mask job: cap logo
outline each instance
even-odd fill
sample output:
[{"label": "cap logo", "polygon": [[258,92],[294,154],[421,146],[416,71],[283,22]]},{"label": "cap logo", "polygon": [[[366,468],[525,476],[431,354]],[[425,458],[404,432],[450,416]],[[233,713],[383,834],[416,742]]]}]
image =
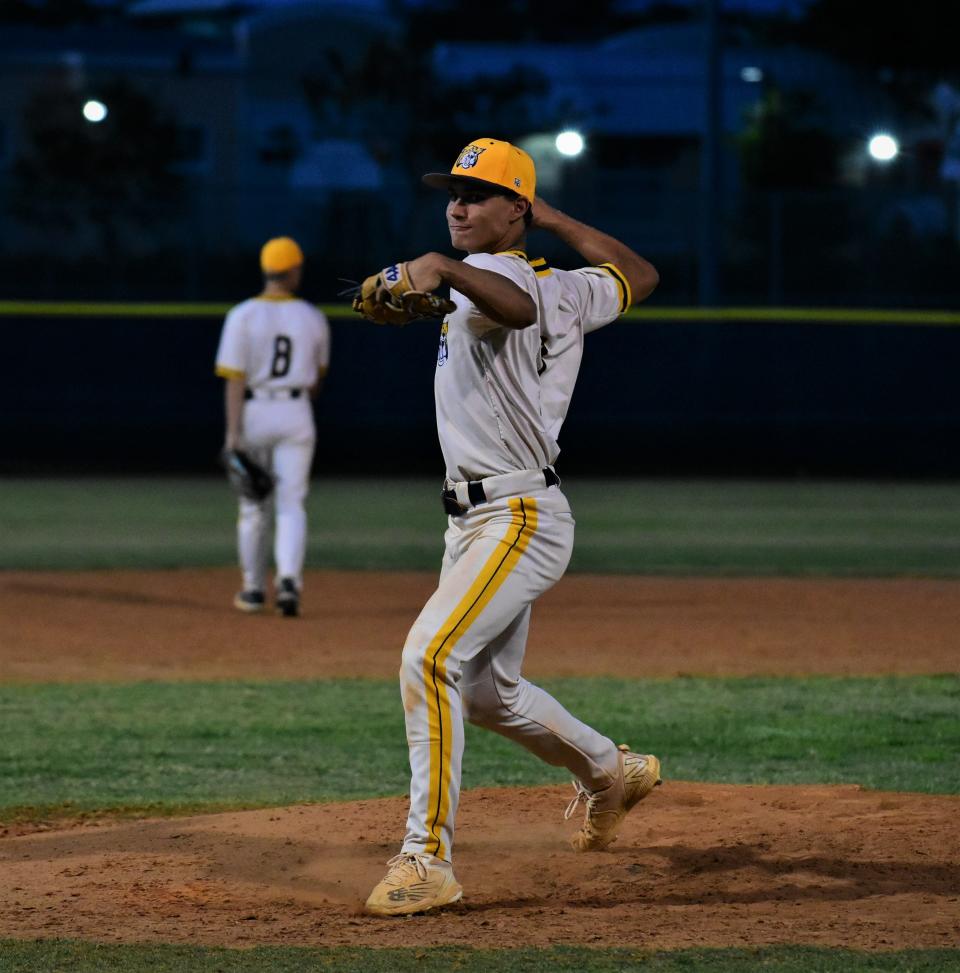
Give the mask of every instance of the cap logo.
[{"label": "cap logo", "polygon": [[479,156],[487,149],[471,144],[462,151],[454,164],[454,168],[458,167],[466,170],[475,167],[479,160]]},{"label": "cap logo", "polygon": [[513,181],[514,181],[515,186],[519,188],[521,185],[521,180],[519,177],[515,177]]}]

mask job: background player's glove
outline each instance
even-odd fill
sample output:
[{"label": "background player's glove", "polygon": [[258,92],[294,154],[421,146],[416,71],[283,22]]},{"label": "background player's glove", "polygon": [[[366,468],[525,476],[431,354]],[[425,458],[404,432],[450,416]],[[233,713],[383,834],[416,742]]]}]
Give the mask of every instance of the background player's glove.
[{"label": "background player's glove", "polygon": [[434,293],[416,290],[403,262],[386,267],[378,273],[367,278],[353,292],[353,309],[375,323],[401,326],[420,318],[438,318],[455,310],[456,306],[452,301]]},{"label": "background player's glove", "polygon": [[224,448],[221,454],[221,462],[226,472],[228,481],[235,492],[239,495],[255,501],[261,501],[267,498],[274,489],[274,479],[270,473],[248,457],[246,453],[240,450]]}]

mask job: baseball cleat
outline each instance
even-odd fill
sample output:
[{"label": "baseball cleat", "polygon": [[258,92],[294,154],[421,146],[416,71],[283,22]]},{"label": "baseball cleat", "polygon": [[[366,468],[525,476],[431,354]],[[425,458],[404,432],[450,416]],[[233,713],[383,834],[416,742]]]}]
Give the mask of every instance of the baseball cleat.
[{"label": "baseball cleat", "polygon": [[286,617],[295,617],[299,615],[299,594],[295,582],[290,578],[282,578],[279,583],[276,596],[276,610]]},{"label": "baseball cleat", "polygon": [[263,592],[256,590],[247,590],[239,592],[234,596],[233,603],[234,607],[243,612],[252,614],[262,612],[265,606],[265,598]]},{"label": "baseball cleat", "polygon": [[602,790],[591,792],[577,781],[573,781],[577,793],[566,809],[564,818],[569,819],[575,812],[578,805],[582,800],[586,807],[583,826],[571,837],[571,844],[575,851],[585,852],[602,850],[609,846],[617,837],[620,825],[628,812],[661,783],[659,759],[652,755],[643,755],[631,752],[626,745],[619,745],[620,772],[612,784]]},{"label": "baseball cleat", "polygon": [[428,854],[401,853],[388,862],[389,869],[387,874],[372,891],[365,904],[365,910],[369,913],[380,916],[397,916],[421,913],[459,901],[462,897],[462,888],[454,877],[452,865]]}]

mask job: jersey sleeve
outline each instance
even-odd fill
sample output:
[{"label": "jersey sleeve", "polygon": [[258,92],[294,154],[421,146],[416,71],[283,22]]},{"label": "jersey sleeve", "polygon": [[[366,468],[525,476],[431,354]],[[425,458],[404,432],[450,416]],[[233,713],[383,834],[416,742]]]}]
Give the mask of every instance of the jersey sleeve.
[{"label": "jersey sleeve", "polygon": [[[504,255],[483,253],[469,254],[462,262],[479,269],[494,272],[506,277],[531,296],[536,304],[538,300],[537,293],[531,293],[531,278],[535,289],[535,276],[529,272],[527,261]],[[485,316],[473,303],[465,324],[478,337],[502,327],[503,326]]]},{"label": "jersey sleeve", "polygon": [[237,308],[233,308],[226,316],[215,361],[215,374],[226,379],[242,379],[246,376],[247,364],[245,333],[242,316]]},{"label": "jersey sleeve", "polygon": [[573,298],[583,326],[584,333],[588,333],[612,322],[629,308],[632,302],[632,295],[629,284],[624,274],[611,262],[594,267],[588,267],[570,272],[567,280],[571,286]]}]

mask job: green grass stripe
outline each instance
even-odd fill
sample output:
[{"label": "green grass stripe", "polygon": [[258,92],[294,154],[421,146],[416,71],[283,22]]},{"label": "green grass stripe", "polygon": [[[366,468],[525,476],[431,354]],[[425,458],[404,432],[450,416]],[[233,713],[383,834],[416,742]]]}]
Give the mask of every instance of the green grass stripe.
[{"label": "green grass stripe", "polygon": [[[903,575],[960,578],[960,483],[697,480],[590,480],[570,477],[562,484],[577,519],[577,536],[570,571],[639,573],[660,575],[839,576],[877,577]],[[235,565],[236,502],[222,478],[116,478],[7,479],[0,483],[0,569],[158,568]],[[438,570],[445,519],[438,502],[438,481],[431,479],[318,479],[313,482],[307,503],[309,523],[308,568]]]},{"label": "green grass stripe", "polygon": [[359,948],[258,947],[244,950],[220,948],[164,945],[104,945],[62,940],[27,942],[0,939],[0,968],[6,973],[188,973],[436,973],[564,973],[629,973],[636,970],[646,973],[739,973],[746,970],[779,973],[949,973],[960,969],[960,951],[944,949],[910,950],[881,953],[815,947],[783,946],[752,949],[692,949],[654,952],[629,949],[592,949],[584,947],[525,948],[510,950],[461,947]]},{"label": "green grass stripe", "polygon": [[[840,307],[777,307],[755,306],[707,307],[652,307],[632,307],[625,315],[626,320],[676,322],[733,322],[924,326],[960,326],[960,312],[951,310],[850,308]],[[232,305],[212,302],[177,303],[153,302],[0,301],[0,316],[87,317],[222,317]],[[350,304],[317,304],[330,319],[358,319]]]},{"label": "green grass stripe", "polygon": [[[0,816],[7,819],[102,810],[169,812],[278,805],[404,794],[409,774],[399,689],[394,681],[328,680],[291,682],[141,683],[122,685],[37,685],[0,687]],[[854,783],[885,790],[960,794],[960,675],[934,677],[620,680],[606,678],[549,680],[543,683],[572,712],[612,738],[659,754],[667,778],[736,783]],[[554,784],[567,782],[568,772],[541,763],[515,743],[468,725],[463,787]],[[377,775],[355,759],[358,752],[377,753]]]}]

